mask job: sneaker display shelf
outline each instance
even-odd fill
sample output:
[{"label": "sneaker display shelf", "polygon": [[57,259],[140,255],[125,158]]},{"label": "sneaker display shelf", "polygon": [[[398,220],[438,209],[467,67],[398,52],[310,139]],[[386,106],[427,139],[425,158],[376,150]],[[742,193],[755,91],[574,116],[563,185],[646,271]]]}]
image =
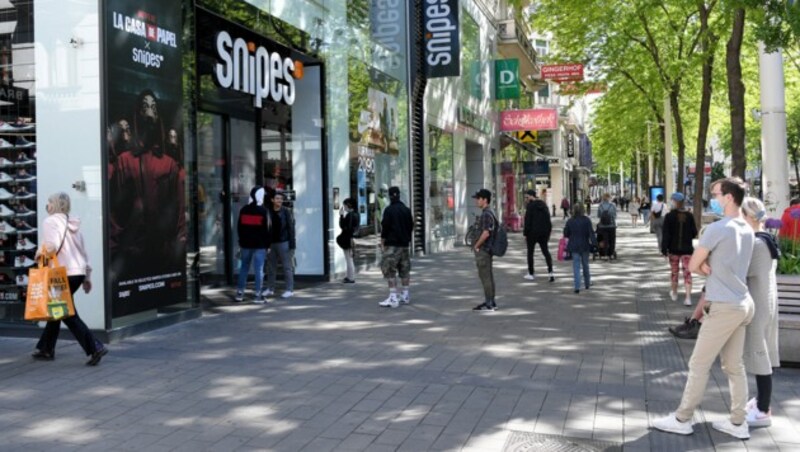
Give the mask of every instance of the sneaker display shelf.
[{"label": "sneaker display shelf", "polygon": [[0,305],[5,305],[6,311],[13,310],[12,317],[22,318],[27,287],[28,269],[35,264],[36,243],[38,220],[36,213],[37,196],[36,173],[36,128],[34,123],[11,123],[0,120],[0,190],[0,250]]}]

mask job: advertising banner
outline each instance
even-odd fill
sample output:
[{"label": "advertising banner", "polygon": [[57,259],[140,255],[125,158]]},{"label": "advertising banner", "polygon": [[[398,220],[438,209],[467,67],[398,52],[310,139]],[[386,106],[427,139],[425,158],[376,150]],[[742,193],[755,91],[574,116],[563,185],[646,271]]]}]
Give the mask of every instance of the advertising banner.
[{"label": "advertising banner", "polygon": [[504,60],[495,60],[495,67],[496,93],[496,100],[511,99],[518,99],[520,95],[519,66],[519,59],[506,59]]},{"label": "advertising banner", "polygon": [[425,60],[428,78],[434,78],[460,75],[459,11],[460,7],[458,0],[427,0],[423,12],[423,22],[425,42]]},{"label": "advertising banner", "polygon": [[573,64],[544,65],[541,69],[541,73],[542,79],[554,81],[558,82],[563,81],[582,81],[584,77],[584,69],[583,64],[577,63]]},{"label": "advertising banner", "polygon": [[530,175],[548,175],[550,172],[549,166],[549,162],[540,160],[535,161],[527,161],[523,162],[523,173]]},{"label": "advertising banner", "polygon": [[185,171],[183,166],[182,81],[182,2],[106,0],[103,14],[105,57],[105,102],[107,169],[106,229],[108,241],[107,283],[110,287],[113,318],[186,301],[186,260]]},{"label": "advertising banner", "polygon": [[538,130],[554,130],[558,129],[558,113],[556,109],[531,109],[529,110],[509,110],[501,112],[501,131]]}]

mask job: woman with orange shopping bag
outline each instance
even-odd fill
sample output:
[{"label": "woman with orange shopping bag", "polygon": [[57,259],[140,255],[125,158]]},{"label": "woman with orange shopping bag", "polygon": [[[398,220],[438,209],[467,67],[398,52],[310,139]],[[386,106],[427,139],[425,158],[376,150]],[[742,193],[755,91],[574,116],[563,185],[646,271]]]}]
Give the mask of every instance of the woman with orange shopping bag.
[{"label": "woman with orange shopping bag", "polygon": [[[46,255],[56,255],[58,260],[66,269],[70,291],[73,297],[79,287],[83,287],[85,293],[89,293],[92,287],[90,280],[91,268],[89,264],[82,234],[79,229],[80,219],[69,216],[71,205],[69,195],[62,191],[49,196],[46,208],[49,215],[43,222],[42,233],[42,242]],[[55,321],[48,321],[32,356],[36,360],[52,361],[55,356],[55,348],[59,333],[61,320],[66,324],[89,358],[86,364],[90,366],[97,365],[108,350],[92,333],[76,312],[74,316]]]}]

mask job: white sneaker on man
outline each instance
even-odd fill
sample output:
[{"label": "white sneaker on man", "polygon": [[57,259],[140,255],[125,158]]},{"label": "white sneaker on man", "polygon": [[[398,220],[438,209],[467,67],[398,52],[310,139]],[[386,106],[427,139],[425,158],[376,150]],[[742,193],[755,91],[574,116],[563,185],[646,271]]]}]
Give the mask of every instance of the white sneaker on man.
[{"label": "white sneaker on man", "polygon": [[728,434],[736,438],[741,439],[748,439],[750,438],[748,422],[746,421],[739,425],[735,425],[728,419],[724,419],[726,420],[712,422],[712,427],[717,430],[724,433]]},{"label": "white sneaker on man", "polygon": [[285,299],[287,298],[291,298],[294,294],[293,293],[293,291],[289,291],[287,290],[280,296]]},{"label": "white sneaker on man", "polygon": [[384,307],[396,308],[399,307],[399,302],[397,298],[393,296],[391,296],[379,303],[379,306]]},{"label": "white sneaker on man", "polygon": [[532,274],[526,274],[524,277],[524,279],[529,280],[535,280],[535,276]]},{"label": "white sneaker on man", "polygon": [[751,427],[767,427],[771,426],[771,409],[766,413],[759,410],[756,404],[752,406],[747,407],[746,422]]},{"label": "white sneaker on man", "polygon": [[404,293],[400,296],[400,300],[399,301],[404,304],[410,304],[410,294],[408,293]]},{"label": "white sneaker on man", "polygon": [[274,291],[271,289],[266,289],[262,291],[262,296],[266,298],[266,297],[274,295]]},{"label": "white sneaker on man", "polygon": [[685,422],[681,422],[676,418],[675,413],[670,413],[668,416],[657,419],[652,423],[653,427],[659,430],[667,432],[685,435],[689,435],[693,433],[693,424],[691,420]]}]

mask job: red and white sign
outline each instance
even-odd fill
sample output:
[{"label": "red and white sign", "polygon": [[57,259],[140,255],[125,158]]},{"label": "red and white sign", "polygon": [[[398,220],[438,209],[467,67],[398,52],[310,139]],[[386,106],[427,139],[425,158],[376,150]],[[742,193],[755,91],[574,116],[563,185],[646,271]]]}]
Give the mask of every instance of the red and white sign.
[{"label": "red and white sign", "polygon": [[[710,163],[709,162],[705,162],[704,169],[704,174],[709,175],[711,174],[712,168]],[[696,166],[697,165],[693,164],[689,166],[689,169],[688,174],[694,174],[696,170]]]},{"label": "red and white sign", "polygon": [[529,130],[533,131],[540,130],[558,130],[558,113],[556,109],[532,109],[530,110],[509,110],[501,112],[501,131],[512,131]]},{"label": "red and white sign", "polygon": [[541,79],[554,81],[558,82],[563,81],[582,81],[584,77],[584,68],[583,64],[577,63],[572,64],[544,65],[541,69]]}]

